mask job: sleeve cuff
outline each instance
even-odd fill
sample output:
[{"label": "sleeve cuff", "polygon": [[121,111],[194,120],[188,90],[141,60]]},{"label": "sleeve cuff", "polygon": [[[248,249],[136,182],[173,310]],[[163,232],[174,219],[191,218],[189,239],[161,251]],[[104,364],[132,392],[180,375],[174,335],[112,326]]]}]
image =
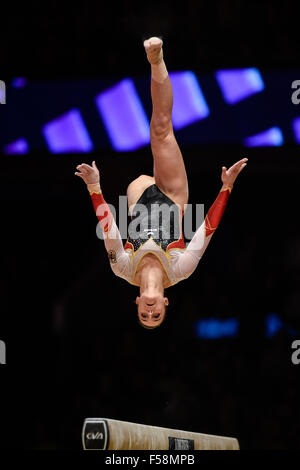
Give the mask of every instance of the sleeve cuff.
[{"label": "sleeve cuff", "polygon": [[90,194],[97,193],[97,194],[101,194],[102,192],[100,187],[100,183],[96,183],[94,184],[89,184],[88,183],[87,188]]},{"label": "sleeve cuff", "polygon": [[231,193],[233,186],[227,186],[227,187],[223,189],[222,188],[220,192],[225,192],[223,191],[229,190],[230,194]]}]

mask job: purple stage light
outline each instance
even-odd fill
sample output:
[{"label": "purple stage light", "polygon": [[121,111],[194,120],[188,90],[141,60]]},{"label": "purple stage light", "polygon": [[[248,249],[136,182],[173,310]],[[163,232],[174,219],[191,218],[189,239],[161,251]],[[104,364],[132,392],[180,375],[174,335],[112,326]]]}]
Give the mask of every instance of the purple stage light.
[{"label": "purple stage light", "polygon": [[279,146],[283,145],[284,140],[282,132],[279,127],[273,127],[257,134],[248,137],[243,140],[243,144],[247,147],[254,147],[275,146]]},{"label": "purple stage light", "polygon": [[195,74],[189,70],[184,72],[173,72],[169,74],[172,85],[174,101],[172,119],[174,129],[180,129],[184,127],[207,117],[210,112]]},{"label": "purple stage light", "polygon": [[300,117],[296,117],[292,122],[292,127],[293,127],[295,142],[296,140],[297,144],[300,144]]},{"label": "purple stage light", "polygon": [[11,143],[6,145],[3,150],[4,154],[9,155],[19,155],[17,154],[23,155],[28,153],[29,151],[29,146],[25,138],[21,138]]},{"label": "purple stage light", "polygon": [[224,100],[229,104],[235,104],[247,98],[252,95],[263,91],[265,87],[262,77],[258,69],[254,68],[247,68],[243,69],[230,69],[220,70],[215,73],[215,76],[222,93]]},{"label": "purple stage light", "polygon": [[132,151],[137,149],[150,143],[150,133],[149,122],[132,80],[126,78],[116,85],[99,94],[95,99],[96,105],[110,139],[111,144],[114,150],[119,151]]},{"label": "purple stage light", "polygon": [[42,133],[46,141],[48,147],[51,153],[86,153],[92,151],[94,147],[83,120],[80,112],[76,109],[73,109],[46,124],[42,127]]},{"label": "purple stage light", "polygon": [[27,79],[24,77],[16,77],[14,78],[13,78],[11,83],[14,88],[21,88],[26,86],[27,84]]}]

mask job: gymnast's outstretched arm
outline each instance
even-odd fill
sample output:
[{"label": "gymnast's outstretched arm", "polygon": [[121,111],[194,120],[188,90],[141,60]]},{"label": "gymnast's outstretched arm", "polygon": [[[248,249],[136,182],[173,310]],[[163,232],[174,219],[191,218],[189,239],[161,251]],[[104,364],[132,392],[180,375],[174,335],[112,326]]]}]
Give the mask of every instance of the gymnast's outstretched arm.
[{"label": "gymnast's outstretched arm", "polygon": [[116,275],[126,274],[129,267],[129,254],[124,250],[123,243],[120,233],[110,209],[103,196],[100,184],[100,178],[99,171],[94,160],[91,166],[87,164],[83,164],[76,166],[79,171],[74,173],[83,179],[86,184],[91,197],[95,212],[100,223],[103,232],[105,245],[111,265],[112,269],[117,271]]},{"label": "gymnast's outstretched arm", "polygon": [[245,158],[235,163],[231,168],[227,169],[223,166],[221,178],[223,185],[216,199],[206,215],[204,221],[198,229],[184,252],[178,257],[174,268],[177,272],[178,277],[183,278],[187,278],[194,272],[210,241],[221,220],[227,204],[229,196],[233,187],[234,182],[238,175],[246,165],[248,159]]}]

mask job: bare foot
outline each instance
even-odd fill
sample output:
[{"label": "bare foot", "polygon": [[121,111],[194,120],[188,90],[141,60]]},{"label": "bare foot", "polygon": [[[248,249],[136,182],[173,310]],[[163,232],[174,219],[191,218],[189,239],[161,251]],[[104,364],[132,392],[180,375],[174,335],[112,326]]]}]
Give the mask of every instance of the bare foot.
[{"label": "bare foot", "polygon": [[151,65],[159,64],[163,59],[163,53],[162,48],[163,42],[160,38],[156,37],[152,37],[144,41],[144,46],[147,54],[147,58]]}]

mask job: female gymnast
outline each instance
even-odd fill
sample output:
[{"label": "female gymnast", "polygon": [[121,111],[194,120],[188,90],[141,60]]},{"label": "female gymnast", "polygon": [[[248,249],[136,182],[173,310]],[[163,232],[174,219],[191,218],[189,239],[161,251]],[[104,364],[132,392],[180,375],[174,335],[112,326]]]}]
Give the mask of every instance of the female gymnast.
[{"label": "female gymnast", "polygon": [[[173,102],[172,87],[163,57],[162,40],[156,36],[144,41],[147,58],[151,66],[151,94],[153,107],[150,128],[151,148],[154,161],[153,176],[142,175],[130,183],[127,189],[128,206],[131,219],[128,229],[128,237],[124,246],[114,219],[104,199],[100,186],[99,172],[94,161],[91,166],[87,164],[78,165],[75,174],[83,179],[91,196],[94,208],[104,234],[104,241],[113,273],[139,288],[140,294],[136,298],[139,322],[146,328],[154,328],[160,325],[164,318],[168,299],[164,294],[165,289],[189,277],[196,268],[212,237],[221,219],[234,183],[238,175],[246,165],[247,158],[242,159],[229,168],[222,167],[221,180],[223,184],[215,201],[206,215],[204,221],[186,247],[181,227],[182,218],[188,201],[188,182],[183,158],[173,132],[171,117]],[[130,226],[137,216],[137,212],[141,221],[139,234],[130,235]],[[172,208],[174,216],[171,210],[163,218],[152,217],[161,206]],[[175,230],[177,224],[179,230]]]}]

